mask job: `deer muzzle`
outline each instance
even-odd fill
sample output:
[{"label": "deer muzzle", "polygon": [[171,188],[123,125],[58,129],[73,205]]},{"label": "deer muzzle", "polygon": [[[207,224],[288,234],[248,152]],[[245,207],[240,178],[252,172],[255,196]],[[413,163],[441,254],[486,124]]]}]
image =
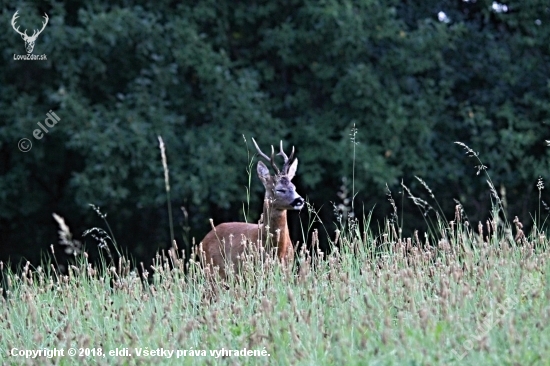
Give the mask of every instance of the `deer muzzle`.
[{"label": "deer muzzle", "polygon": [[293,209],[297,210],[301,210],[303,207],[305,203],[304,199],[301,197],[299,197],[295,199],[290,204]]}]

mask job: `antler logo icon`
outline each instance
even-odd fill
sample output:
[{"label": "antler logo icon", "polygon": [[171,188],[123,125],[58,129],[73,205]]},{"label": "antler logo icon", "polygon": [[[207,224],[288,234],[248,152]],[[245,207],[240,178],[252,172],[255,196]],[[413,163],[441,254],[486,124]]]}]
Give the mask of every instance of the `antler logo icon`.
[{"label": "antler logo icon", "polygon": [[23,32],[19,31],[19,25],[16,29],[16,20],[19,16],[18,15],[18,10],[13,16],[11,23],[13,28],[17,33],[21,35],[25,43],[25,47],[28,54],[32,53],[36,40],[38,36],[44,29],[47,24],[49,19],[46,13],[44,17],[45,21],[41,30],[40,31],[34,30],[32,36],[28,36],[26,33],[27,29]]}]

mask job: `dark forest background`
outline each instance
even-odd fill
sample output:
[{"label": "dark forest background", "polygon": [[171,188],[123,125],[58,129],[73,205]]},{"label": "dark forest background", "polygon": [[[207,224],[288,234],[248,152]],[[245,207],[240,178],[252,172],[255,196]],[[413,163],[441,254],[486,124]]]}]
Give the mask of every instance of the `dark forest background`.
[{"label": "dark forest background", "polygon": [[[375,230],[393,210],[386,197],[386,183],[396,202],[404,236],[410,236],[414,229],[427,230],[423,214],[401,191],[401,182],[435,207],[435,203],[415,176],[420,177],[429,185],[448,219],[453,218],[457,199],[473,224],[490,216],[491,195],[484,173],[477,175],[478,160],[469,158],[455,141],[461,141],[475,150],[488,170],[510,218],[517,215],[527,226],[539,212],[538,177],[548,180],[550,149],[545,141],[550,138],[550,4],[541,0],[513,1],[293,1],[83,1],[2,2],[0,42],[0,260],[39,262],[52,243],[60,254],[54,212],[64,217],[77,239],[84,241],[91,255],[97,255],[97,245],[91,237],[82,238],[83,230],[106,225],[88,204],[95,204],[105,213],[120,246],[138,261],[149,262],[157,251],[170,245],[169,222],[157,134],[163,137],[167,151],[176,239],[181,247],[201,238],[210,228],[209,217],[216,222],[244,220],[243,207],[247,205],[248,170],[254,149],[250,139],[254,137],[265,151],[282,139],[288,149],[294,144],[299,161],[296,183],[299,192],[317,209],[329,234],[335,227],[334,205],[343,204],[342,191],[355,196],[355,211],[359,216],[372,210]],[[19,29],[40,29],[45,12],[50,21],[37,39],[33,54],[47,56],[47,61],[14,61],[14,54],[26,54],[22,38],[11,28],[11,19],[17,9]],[[249,220],[258,220],[264,191],[252,167]],[[62,119],[39,141],[31,135],[52,109]],[[293,239],[303,241],[298,214],[290,214]],[[33,145],[29,152],[18,151],[18,140],[29,137]],[[309,219],[305,209],[300,215],[304,224]]]}]

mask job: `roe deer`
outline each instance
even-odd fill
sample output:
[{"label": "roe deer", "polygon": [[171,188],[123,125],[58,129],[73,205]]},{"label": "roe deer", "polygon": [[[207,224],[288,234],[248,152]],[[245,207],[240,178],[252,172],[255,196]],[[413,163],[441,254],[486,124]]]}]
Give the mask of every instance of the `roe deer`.
[{"label": "roe deer", "polygon": [[263,208],[263,214],[259,224],[236,222],[223,223],[213,228],[202,240],[202,247],[207,266],[218,267],[221,278],[225,279],[227,274],[226,265],[233,265],[238,272],[240,259],[250,242],[258,247],[264,246],[269,254],[275,248],[278,257],[283,263],[287,262],[292,263],[294,256],[293,244],[290,239],[287,221],[287,210],[301,210],[305,203],[303,198],[297,193],[294,185],[291,181],[297,171],[298,159],[292,161],[294,154],[294,146],[289,158],[283,151],[283,141],[280,142],[280,151],[277,155],[283,156],[284,164],[280,171],[276,165],[274,159],[274,149],[272,145],[271,158],[262,152],[253,138],[251,138],[260,156],[270,162],[276,174],[271,176],[268,168],[262,161],[258,161],[257,168],[258,175],[266,190]]}]

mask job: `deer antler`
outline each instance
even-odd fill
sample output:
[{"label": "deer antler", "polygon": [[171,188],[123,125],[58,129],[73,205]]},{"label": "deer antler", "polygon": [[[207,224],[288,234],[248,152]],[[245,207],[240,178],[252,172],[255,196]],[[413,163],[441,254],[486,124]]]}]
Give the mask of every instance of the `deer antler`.
[{"label": "deer antler", "polygon": [[26,28],[24,32],[19,31],[19,27],[18,25],[16,29],[16,20],[19,16],[18,15],[18,11],[15,11],[17,12],[13,15],[11,24],[13,28],[17,33],[26,38],[33,39],[31,38],[36,38],[45,28],[49,20],[49,18],[47,14],[43,17],[46,21],[42,23],[43,25],[42,29],[37,33],[37,29],[33,31],[33,35],[29,37],[26,33],[27,29]]},{"label": "deer antler", "polygon": [[272,144],[271,149],[271,157],[269,157],[261,151],[253,137],[252,140],[260,156],[264,158],[265,160],[270,161],[271,164],[273,168],[277,174],[280,174],[280,171],[276,165],[274,159],[274,148]]},{"label": "deer antler", "polygon": [[[47,24],[49,20],[49,18],[45,12],[45,16],[43,17],[45,20],[46,21],[42,23],[43,25],[42,29],[39,31],[38,32],[36,35],[37,36],[43,31]],[[33,32],[33,36],[35,36],[34,34]]]},{"label": "deer antler", "polygon": [[283,142],[281,139],[280,144],[280,152],[276,155],[279,155],[283,157],[284,161],[283,169],[282,170],[283,174],[287,174],[290,163],[292,160],[294,155],[295,149],[293,145],[292,150],[292,151],[289,158],[284,152],[283,149]]},{"label": "deer antler", "polygon": [[26,29],[24,33],[20,31],[19,32],[19,27],[18,25],[16,29],[16,20],[19,16],[18,15],[18,11],[16,11],[12,18],[11,24],[13,28],[16,32],[22,36],[27,36],[26,33]]}]

